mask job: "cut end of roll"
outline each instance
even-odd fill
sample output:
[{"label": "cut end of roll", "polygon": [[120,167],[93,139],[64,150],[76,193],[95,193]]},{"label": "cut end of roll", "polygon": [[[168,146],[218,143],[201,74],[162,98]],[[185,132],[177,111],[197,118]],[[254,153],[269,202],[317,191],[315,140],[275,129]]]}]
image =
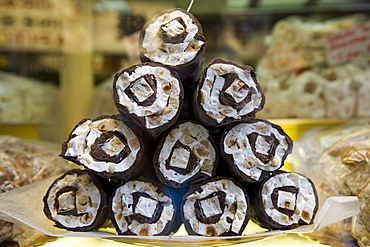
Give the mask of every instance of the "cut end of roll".
[{"label": "cut end of roll", "polygon": [[185,227],[190,235],[194,235],[209,236],[213,237],[231,235],[241,235],[245,228],[250,218],[249,199],[244,190],[231,179],[216,177],[205,181],[200,184],[191,186],[188,193],[184,195],[182,207],[183,211],[182,216]]},{"label": "cut end of roll", "polygon": [[106,198],[106,194],[100,186],[98,181],[92,174],[85,170],[75,169],[67,172],[52,183],[43,199],[44,203],[44,212],[47,217],[54,222],[57,227],[73,231],[88,231],[98,228],[103,223],[104,223],[107,212],[105,209],[107,203]]},{"label": "cut end of roll", "polygon": [[117,188],[111,200],[110,207],[110,217],[118,233],[121,234],[144,236],[166,235],[178,230],[179,226],[176,216],[177,210],[174,200],[168,195],[162,191],[150,181],[146,181],[142,178],[137,180],[132,180]]},{"label": "cut end of roll", "polygon": [[140,171],[140,162],[143,158],[144,146],[140,136],[139,136],[129,127],[124,123],[117,114],[112,116],[104,116],[94,119],[84,119],[72,130],[67,141],[62,144],[62,149],[61,156],[66,159],[83,166],[87,169],[98,174],[103,177],[121,179],[127,179],[133,176],[136,172]]},{"label": "cut end of roll", "polygon": [[193,103],[197,119],[208,126],[217,127],[239,121],[254,118],[256,113],[262,110],[265,100],[264,94],[256,79],[256,76],[251,66],[242,66],[232,62],[219,59],[214,59],[204,70],[202,79],[195,92],[195,99]]}]

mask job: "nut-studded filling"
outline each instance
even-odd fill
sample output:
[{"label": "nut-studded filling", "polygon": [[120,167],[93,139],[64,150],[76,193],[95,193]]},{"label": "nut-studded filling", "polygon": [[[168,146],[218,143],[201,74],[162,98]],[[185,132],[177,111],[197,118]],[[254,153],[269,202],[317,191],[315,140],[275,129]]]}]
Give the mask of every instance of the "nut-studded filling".
[{"label": "nut-studded filling", "polygon": [[222,143],[223,147],[223,151],[227,154],[232,156],[232,162],[237,169],[245,176],[249,177],[255,181],[259,181],[263,171],[273,171],[279,169],[283,164],[283,162],[287,154],[291,151],[292,143],[290,139],[286,134],[281,132],[273,125],[266,121],[258,120],[238,124],[230,129],[225,136]]},{"label": "nut-studded filling", "polygon": [[178,10],[176,10],[169,13],[164,13],[161,15],[156,17],[155,21],[146,27],[144,36],[142,42],[142,53],[152,61],[174,66],[184,64],[193,60],[204,43],[204,41],[200,40],[198,36],[199,27],[195,25],[192,17],[185,12]]},{"label": "nut-studded filling", "polygon": [[189,122],[184,122],[173,128],[165,137],[163,144],[160,148],[160,152],[157,160],[158,166],[156,167],[166,180],[174,182],[180,185],[192,178],[200,173],[207,177],[211,177],[213,172],[216,159],[216,152],[209,138],[209,131],[205,128],[197,123],[188,121]]},{"label": "nut-studded filling", "polygon": [[195,210],[199,219],[203,222],[207,224],[212,224],[217,223],[220,219],[223,213],[225,206],[225,201],[226,193],[221,191],[218,191],[213,193],[206,197],[205,198],[197,199],[195,205]]},{"label": "nut-studded filling", "polygon": [[147,74],[149,75],[144,75],[131,82],[130,84],[124,91],[132,101],[136,102],[139,105],[144,106],[148,106],[152,105],[155,101],[157,96],[156,95],[157,89],[155,76],[154,78],[154,75]]},{"label": "nut-studded filling", "polygon": [[257,86],[249,71],[240,68],[232,64],[222,63],[213,63],[207,68],[205,77],[202,85],[199,90],[200,98],[200,104],[206,114],[211,118],[220,123],[226,118],[230,118],[238,120],[243,116],[254,112],[261,107],[263,100],[263,96],[260,90]]},{"label": "nut-studded filling", "polygon": [[115,91],[118,96],[119,105],[125,108],[129,113],[137,116],[145,127],[149,129],[152,129],[160,127],[168,123],[175,118],[180,110],[182,97],[180,82],[167,68],[160,66],[143,65],[141,66],[137,66],[132,72],[124,71],[120,74],[115,83]]},{"label": "nut-studded filling", "polygon": [[227,179],[221,179],[202,184],[198,190],[192,191],[190,188],[190,193],[187,194],[183,206],[183,217],[189,223],[184,225],[191,230],[189,231],[199,235],[206,236],[235,235],[241,234],[249,218],[249,207],[243,190],[233,182]]},{"label": "nut-studded filling", "polygon": [[188,34],[186,30],[186,25],[182,18],[178,16],[178,18],[173,19],[166,23],[162,25],[161,26],[160,30],[158,31],[159,33],[158,35],[161,37],[164,43],[172,43],[174,44],[183,42]]},{"label": "nut-studded filling", "polygon": [[287,226],[304,222],[304,224],[309,224],[313,221],[317,208],[318,203],[315,189],[313,184],[305,177],[296,173],[283,173],[271,177],[264,183],[261,191],[263,206],[266,214],[274,221],[283,226]]},{"label": "nut-studded filling", "polygon": [[98,187],[97,188],[90,176],[86,171],[82,171],[81,174],[71,172],[55,182],[49,189],[46,199],[47,206],[50,213],[50,217],[64,227],[70,229],[88,227],[93,224],[96,219],[98,212],[101,208],[102,195]]},{"label": "nut-studded filling", "polygon": [[111,207],[114,219],[116,229],[119,234],[124,234],[130,232],[136,235],[145,236],[160,235],[166,226],[172,222],[175,216],[175,211],[172,199],[158,190],[158,188],[149,182],[146,182],[137,180],[133,180],[126,183],[117,189],[112,200]]},{"label": "nut-studded filling", "polygon": [[108,117],[96,120],[91,120],[87,119],[83,121],[72,131],[71,136],[66,145],[66,149],[62,155],[68,158],[75,158],[81,164],[88,168],[97,172],[107,172],[111,173],[118,172],[123,172],[129,169],[134,163],[139,152],[142,148],[138,137],[134,134],[130,128],[125,125],[122,121]]},{"label": "nut-studded filling", "polygon": [[96,138],[94,143],[91,146],[91,150],[90,152],[91,156],[100,161],[106,161],[111,162],[118,163],[129,155],[131,151],[130,147],[127,145],[127,141],[125,137],[120,132],[116,131],[108,131],[102,133],[100,137]]}]

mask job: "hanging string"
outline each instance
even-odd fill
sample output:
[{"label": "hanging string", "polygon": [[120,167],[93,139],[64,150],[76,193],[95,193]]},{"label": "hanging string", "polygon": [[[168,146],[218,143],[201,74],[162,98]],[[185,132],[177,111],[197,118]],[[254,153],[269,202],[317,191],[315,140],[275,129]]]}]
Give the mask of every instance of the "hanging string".
[{"label": "hanging string", "polygon": [[187,9],[187,12],[189,12],[193,4],[194,0],[191,0],[191,1]]}]

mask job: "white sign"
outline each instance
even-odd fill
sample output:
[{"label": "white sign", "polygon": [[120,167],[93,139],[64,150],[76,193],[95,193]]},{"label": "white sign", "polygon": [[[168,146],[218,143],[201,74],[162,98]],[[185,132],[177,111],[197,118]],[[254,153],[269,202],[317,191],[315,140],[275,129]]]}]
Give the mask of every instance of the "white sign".
[{"label": "white sign", "polygon": [[345,62],[358,57],[364,56],[370,53],[370,22],[368,22],[343,30],[343,31],[327,34],[325,38],[326,44],[326,48],[328,59],[329,64],[333,65]]}]

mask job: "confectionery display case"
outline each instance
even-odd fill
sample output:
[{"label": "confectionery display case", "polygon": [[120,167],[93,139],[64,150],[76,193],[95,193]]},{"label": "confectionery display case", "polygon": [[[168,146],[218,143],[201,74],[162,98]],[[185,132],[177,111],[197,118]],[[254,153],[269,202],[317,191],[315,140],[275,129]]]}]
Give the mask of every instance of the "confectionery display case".
[{"label": "confectionery display case", "polygon": [[370,184],[370,104],[370,2],[361,0],[24,0],[0,0],[0,246],[135,246],[176,246],[183,244],[194,246],[321,246],[370,246],[370,234],[368,221]]}]

